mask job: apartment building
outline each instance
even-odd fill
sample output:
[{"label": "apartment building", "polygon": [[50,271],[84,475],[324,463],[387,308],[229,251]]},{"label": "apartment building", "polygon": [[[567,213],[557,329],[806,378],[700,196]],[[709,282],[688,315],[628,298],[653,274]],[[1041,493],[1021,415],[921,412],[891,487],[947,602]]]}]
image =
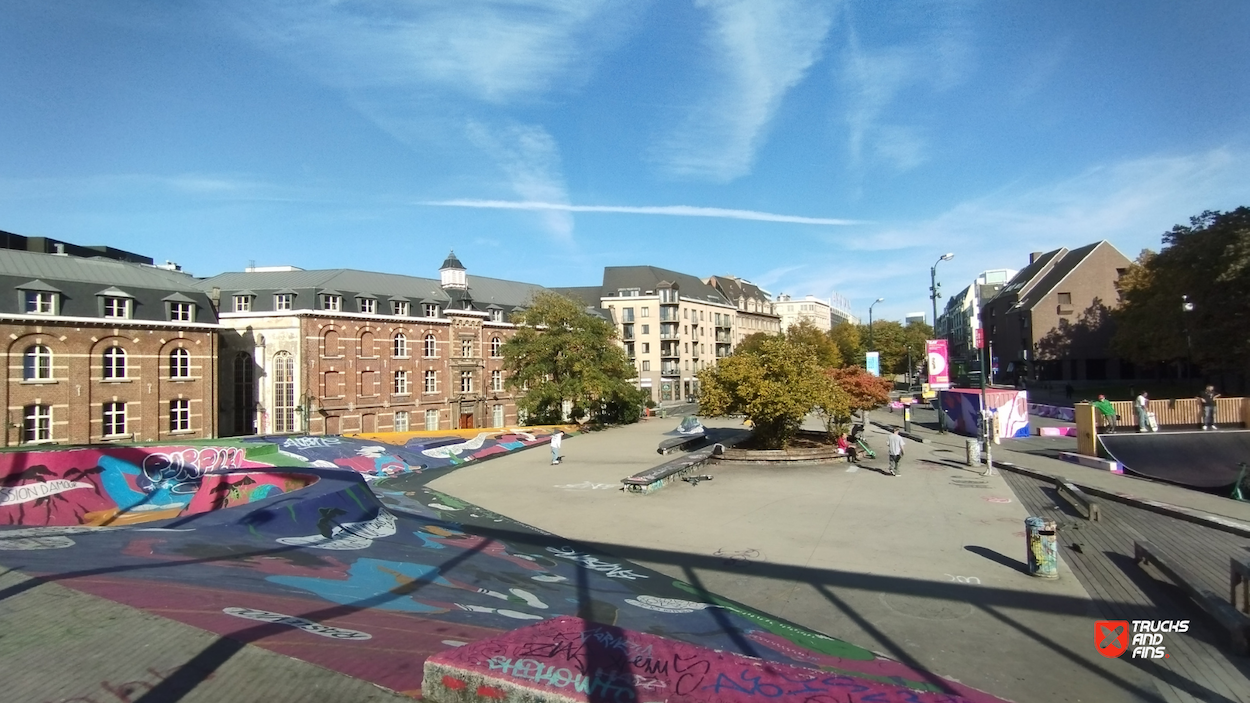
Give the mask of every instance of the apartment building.
[{"label": "apartment building", "polygon": [[853,308],[849,299],[836,293],[832,293],[830,301],[831,326],[834,327],[844,323],[855,325],[861,324],[859,318],[852,313]]},{"label": "apartment building", "polygon": [[108,247],[81,247],[58,241],[0,232],[0,276],[0,285],[11,292],[0,299],[0,330],[7,339],[4,446],[35,444],[81,444],[121,441],[165,441],[216,437],[218,322],[213,305],[192,277],[175,269],[150,266],[151,259]]},{"label": "apartment building", "polygon": [[617,327],[626,352],[637,368],[639,386],[658,402],[678,401],[699,394],[697,371],[715,364],[716,359],[729,355],[734,347],[738,308],[713,287],[694,276],[651,266],[605,267],[598,306]]},{"label": "apartment building", "polygon": [[1021,380],[1072,381],[1116,379],[1128,376],[1125,363],[1111,355],[1108,349],[1113,330],[1110,324],[1081,325],[1082,318],[1106,323],[1105,313],[1120,306],[1119,279],[1129,268],[1132,262],[1107,241],[1101,241],[1075,249],[1060,248],[1049,252],[1032,252],[1028,263],[982,309],[981,316],[987,342],[1000,360],[998,380],[1008,382]]},{"label": "apartment building", "polygon": [[809,295],[801,299],[795,299],[786,294],[780,294],[773,304],[773,311],[780,319],[781,330],[786,331],[792,326],[804,321],[809,322],[818,329],[825,331],[832,329],[833,311],[830,303],[814,296]]},{"label": "apartment building", "polygon": [[773,335],[781,332],[781,317],[774,312],[770,293],[745,279],[727,276],[712,276],[704,281],[737,308],[734,330],[734,347],[750,335],[760,333]]},{"label": "apartment building", "polygon": [[943,311],[939,315],[935,331],[937,337],[949,340],[949,353],[952,360],[971,361],[977,359],[976,335],[981,326],[981,309],[984,303],[997,295],[1018,272],[1009,268],[983,271],[971,284],[949,298]]},{"label": "apartment building", "polygon": [[505,388],[502,347],[516,329],[508,320],[512,312],[528,304],[540,286],[469,275],[453,251],[439,269],[440,279],[343,269],[317,270],[277,267],[226,273],[202,281],[200,287],[220,304],[222,331],[220,426],[224,434],[341,433],[499,427],[518,423],[514,394]]}]

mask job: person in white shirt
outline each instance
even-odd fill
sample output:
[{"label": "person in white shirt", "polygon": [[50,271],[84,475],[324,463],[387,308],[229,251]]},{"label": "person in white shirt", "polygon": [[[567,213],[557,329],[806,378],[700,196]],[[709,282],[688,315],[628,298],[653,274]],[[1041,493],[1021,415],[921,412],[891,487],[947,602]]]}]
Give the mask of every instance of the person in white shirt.
[{"label": "person in white shirt", "polygon": [[1135,409],[1138,421],[1138,432],[1144,432],[1148,430],[1148,424],[1149,402],[1148,393],[1144,391],[1136,397],[1135,403]]},{"label": "person in white shirt", "polygon": [[890,473],[895,476],[899,475],[899,471],[905,443],[899,429],[896,427],[888,439],[889,469]]},{"label": "person in white shirt", "polygon": [[556,430],[551,437],[550,443],[552,455],[552,465],[557,465],[560,461],[560,450],[562,442],[562,433],[560,430]]}]

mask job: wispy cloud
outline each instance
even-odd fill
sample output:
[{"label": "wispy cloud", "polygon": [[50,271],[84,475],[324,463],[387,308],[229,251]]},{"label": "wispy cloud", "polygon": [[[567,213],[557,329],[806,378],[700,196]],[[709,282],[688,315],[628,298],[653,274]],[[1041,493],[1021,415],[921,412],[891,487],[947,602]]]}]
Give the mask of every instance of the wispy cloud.
[{"label": "wispy cloud", "polygon": [[674,131],[652,152],[654,157],[670,175],[724,182],[749,174],[756,153],[784,96],[805,77],[810,67],[819,59],[822,44],[833,21],[834,8],[830,3],[805,0],[696,0],[696,6],[706,11],[712,24],[705,43],[715,63],[715,77],[709,83],[709,88],[685,114]]},{"label": "wispy cloud", "polygon": [[296,61],[328,83],[352,90],[398,87],[429,86],[490,102],[505,102],[540,94],[585,73],[593,58],[632,15],[613,7],[607,0],[466,0],[449,4],[407,0],[380,5],[322,0],[249,0],[238,5],[242,25],[250,35]]},{"label": "wispy cloud", "polygon": [[183,196],[195,199],[241,201],[305,201],[321,197],[308,189],[280,186],[251,177],[233,174],[202,174],[192,173],[171,175],[131,173],[58,178],[0,178],[0,201],[32,200],[73,197],[128,197],[140,195],[169,197]]},{"label": "wispy cloud", "polygon": [[567,212],[572,213],[608,213],[720,218],[798,224],[843,226],[868,224],[864,221],[832,218],[821,218],[779,214],[747,210],[703,207],[681,205],[667,206],[621,206],[599,205],[576,205],[554,202],[457,199],[456,200],[428,201],[418,204],[434,206]]},{"label": "wispy cloud", "polygon": [[490,156],[499,166],[507,178],[510,189],[521,198],[552,203],[548,208],[520,208],[540,211],[545,229],[558,240],[567,242],[572,238],[574,226],[571,210],[561,208],[559,204],[568,202],[567,191],[562,174],[561,160],[558,146],[550,134],[540,127],[513,124],[493,129],[475,120],[468,125],[469,139]]},{"label": "wispy cloud", "polygon": [[898,171],[910,170],[926,161],[926,144],[915,127],[897,124],[904,116],[891,119],[890,110],[901,92],[917,86],[925,86],[934,90],[944,90],[959,84],[967,73],[971,62],[969,31],[964,16],[964,3],[921,0],[906,4],[897,14],[913,26],[902,28],[913,40],[905,44],[880,47],[866,46],[852,20],[848,21],[846,39],[837,73],[845,89],[847,141],[852,169],[861,170],[869,158],[886,163]]}]

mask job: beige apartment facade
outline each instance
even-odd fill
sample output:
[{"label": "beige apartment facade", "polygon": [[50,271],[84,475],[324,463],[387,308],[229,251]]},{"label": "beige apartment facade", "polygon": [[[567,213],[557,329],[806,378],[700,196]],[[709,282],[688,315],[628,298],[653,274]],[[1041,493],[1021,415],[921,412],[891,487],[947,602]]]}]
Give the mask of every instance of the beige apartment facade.
[{"label": "beige apartment facade", "polygon": [[747,280],[732,276],[712,276],[704,281],[736,307],[736,320],[734,328],[734,347],[753,334],[775,335],[781,333],[781,317],[774,312],[771,294]]},{"label": "beige apartment facade", "polygon": [[833,311],[831,305],[826,301],[811,295],[806,296],[799,300],[785,294],[781,294],[772,304],[773,312],[779,317],[781,330],[784,331],[804,321],[809,322],[819,330],[828,331],[832,328]]}]

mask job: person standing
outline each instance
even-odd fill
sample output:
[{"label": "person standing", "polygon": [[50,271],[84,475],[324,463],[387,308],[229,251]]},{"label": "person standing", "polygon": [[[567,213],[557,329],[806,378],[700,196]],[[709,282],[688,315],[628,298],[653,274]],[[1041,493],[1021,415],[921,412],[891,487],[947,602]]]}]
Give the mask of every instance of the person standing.
[{"label": "person standing", "polygon": [[558,429],[552,434],[550,442],[552,457],[552,465],[556,465],[561,462],[560,451],[562,443],[562,432]]},{"label": "person standing", "polygon": [[1207,385],[1205,389],[1199,396],[1202,406],[1202,430],[1215,430],[1215,414],[1217,406],[1216,399],[1222,396],[1214,391],[1213,385]]},{"label": "person standing", "polygon": [[1138,432],[1144,432],[1148,430],[1149,400],[1147,391],[1143,391],[1136,397],[1134,407],[1138,422]]},{"label": "person standing", "polygon": [[904,451],[905,443],[899,429],[895,428],[890,436],[888,440],[889,468],[891,475],[898,476],[902,457]]},{"label": "person standing", "polygon": [[1107,433],[1115,433],[1116,429],[1116,414],[1115,409],[1111,402],[1106,399],[1105,395],[1100,394],[1097,401],[1092,405],[1099,412],[1101,417],[1103,430]]}]

